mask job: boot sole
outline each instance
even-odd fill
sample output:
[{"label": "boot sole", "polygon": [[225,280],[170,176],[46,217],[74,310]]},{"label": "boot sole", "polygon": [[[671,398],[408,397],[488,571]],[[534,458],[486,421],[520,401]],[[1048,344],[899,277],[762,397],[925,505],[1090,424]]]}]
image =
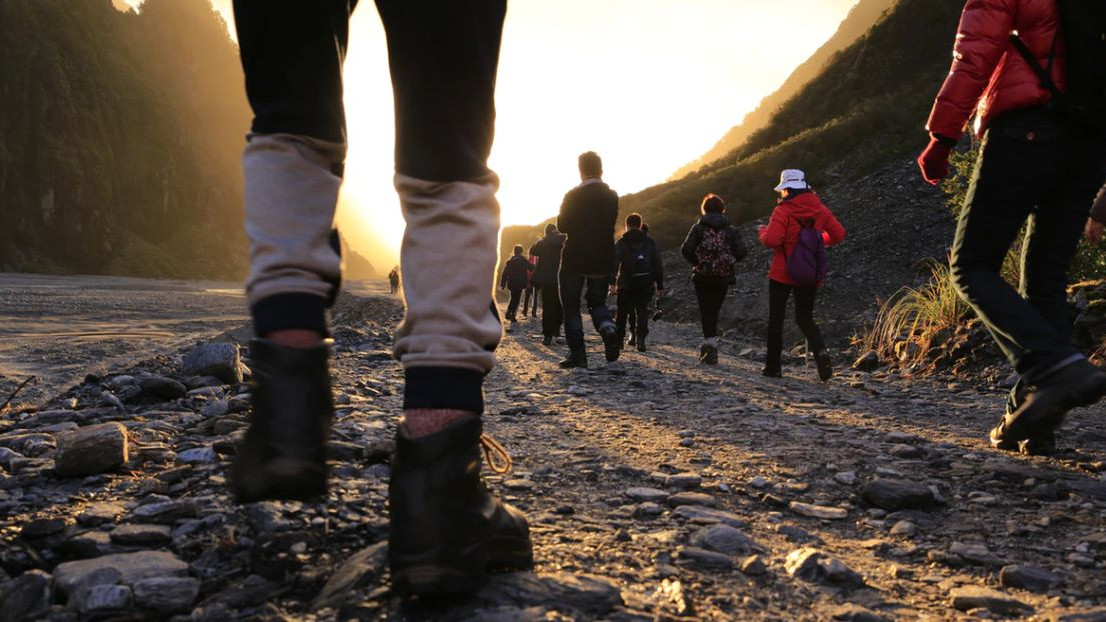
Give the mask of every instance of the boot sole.
[{"label": "boot sole", "polygon": [[[232,480],[232,489],[238,503],[250,503],[259,501],[278,500],[312,501],[327,496],[327,482],[326,471],[313,461],[282,458],[270,461],[250,470],[237,465]],[[241,472],[249,471],[248,475]]]},{"label": "boot sole", "polygon": [[[440,558],[433,562],[420,562],[392,569],[392,588],[398,594],[408,596],[441,596],[476,591],[486,582],[488,570],[518,570],[532,567],[533,561],[532,545],[528,539],[524,542],[512,539],[489,542],[483,552],[466,554],[440,552],[430,556]],[[452,559],[445,562],[442,557]]]},{"label": "boot sole", "polygon": [[[1055,430],[1061,425],[1065,416],[1072,408],[1092,405],[1106,396],[1106,374],[1098,373],[1079,391],[1054,397],[1050,397],[1048,403],[1039,404],[1041,398],[1034,400],[1032,395],[1029,401],[1009,418],[1008,430],[1014,428],[1022,430],[1019,434],[1008,434],[1004,440],[1025,441],[1041,429]],[[992,436],[992,444],[996,446],[996,441]]]}]

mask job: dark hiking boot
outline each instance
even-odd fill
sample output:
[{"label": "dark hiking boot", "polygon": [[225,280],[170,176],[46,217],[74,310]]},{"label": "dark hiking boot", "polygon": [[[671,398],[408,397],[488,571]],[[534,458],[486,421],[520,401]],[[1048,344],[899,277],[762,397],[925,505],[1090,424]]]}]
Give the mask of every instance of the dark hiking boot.
[{"label": "dark hiking boot", "polygon": [[631,332],[627,343],[629,346],[633,346],[637,345],[637,339],[636,334],[632,333]]},{"label": "dark hiking boot", "polygon": [[646,353],[647,349],[644,336],[643,338],[638,339],[635,344],[637,351],[641,353]]},{"label": "dark hiking boot", "polygon": [[830,380],[833,375],[833,370],[832,361],[829,355],[826,351],[821,351],[814,355],[819,378],[824,382]]},{"label": "dark hiking boot", "polygon": [[571,350],[566,358],[559,363],[560,367],[565,369],[578,368],[582,368],[587,369],[588,366],[586,350],[582,348],[577,350]]},{"label": "dark hiking boot", "polygon": [[256,339],[250,343],[250,365],[254,375],[252,420],[231,471],[231,488],[238,502],[245,503],[263,500],[311,500],[325,495],[327,473],[325,451],[333,410],[328,363],[329,347],[325,345],[309,348],[285,347],[268,340]]},{"label": "dark hiking boot", "polygon": [[553,344],[553,340],[554,340],[553,336],[552,336],[547,335],[543,337],[542,344],[545,346],[550,346]]},{"label": "dark hiking boot", "polygon": [[783,378],[782,370],[780,366],[772,366],[770,365],[763,368],[762,372],[761,372],[763,376],[771,378]]},{"label": "dark hiking boot", "polygon": [[1106,395],[1106,373],[1085,359],[1063,367],[1047,377],[1027,392],[1025,401],[1016,411],[1003,417],[998,426],[990,432],[991,444],[997,448],[1007,448],[1010,443],[1028,439],[1044,432],[1051,432],[1058,428],[1067,412],[1074,408],[1093,404]]},{"label": "dark hiking boot", "polygon": [[619,338],[617,330],[613,326],[609,326],[600,332],[604,345],[604,352],[607,363],[617,361],[620,355],[622,347],[621,339]]},{"label": "dark hiking boot", "polygon": [[[469,416],[430,436],[410,438],[402,425],[397,433],[389,492],[390,531],[389,536],[389,554],[393,591],[405,595],[435,595],[473,591],[482,585],[489,569],[526,568],[532,565],[532,551],[527,520],[517,509],[500,501],[486,489],[480,475],[482,444],[488,454],[489,468],[503,473],[510,468],[510,458],[498,443],[483,435],[480,417]],[[492,451],[498,454],[502,468],[497,470]]]},{"label": "dark hiking boot", "polygon": [[715,365],[718,361],[718,350],[716,346],[706,344],[702,344],[699,359],[700,364]]},{"label": "dark hiking boot", "polygon": [[1047,456],[1055,454],[1057,450],[1055,435],[1054,430],[1046,430],[1037,433],[1021,443],[1019,449],[1020,453],[1030,456]]}]

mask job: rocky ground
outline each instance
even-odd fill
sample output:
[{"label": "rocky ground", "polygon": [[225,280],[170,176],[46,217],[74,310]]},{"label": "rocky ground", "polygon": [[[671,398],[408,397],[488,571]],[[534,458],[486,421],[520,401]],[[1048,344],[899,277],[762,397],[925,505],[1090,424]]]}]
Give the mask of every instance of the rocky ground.
[{"label": "rocky ground", "polygon": [[67,390],[22,404],[0,418],[0,606],[4,619],[229,619],[636,620],[701,619],[841,620],[999,618],[1106,620],[1106,425],[1101,407],[1079,412],[1065,425],[1059,457],[1031,458],[994,452],[983,440],[1003,396],[965,385],[845,370],[824,386],[801,359],[790,359],[783,381],[761,378],[758,342],[726,340],[719,367],[697,365],[695,327],[670,323],[656,326],[649,353],[628,352],[614,365],[601,364],[598,343],[591,343],[593,370],[566,372],[555,368],[563,347],[543,348],[534,322],[525,322],[504,341],[500,367],[489,377],[486,428],[512,452],[516,468],[507,476],[488,476],[488,485],[531,516],[536,554],[535,571],[498,575],[477,595],[444,602],[402,602],[390,593],[385,561],[387,461],[400,402],[401,372],[387,351],[400,308],[394,299],[345,297],[336,313],[335,388],[339,409],[331,448],[334,480],[327,502],[235,505],[226,493],[225,474],[249,415],[248,369],[238,363],[234,343],[245,331],[112,366]]}]

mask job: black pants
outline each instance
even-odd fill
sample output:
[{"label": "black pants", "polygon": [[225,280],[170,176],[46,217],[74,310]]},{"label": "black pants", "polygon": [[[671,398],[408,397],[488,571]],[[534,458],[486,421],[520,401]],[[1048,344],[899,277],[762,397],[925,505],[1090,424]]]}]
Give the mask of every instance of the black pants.
[{"label": "black pants", "polygon": [[509,288],[510,295],[508,305],[506,312],[506,319],[513,322],[517,320],[517,312],[522,296],[524,290],[521,288]]},{"label": "black pants", "polygon": [[606,303],[610,277],[606,275],[602,276],[586,276],[562,270],[559,275],[560,287],[560,297],[563,309],[566,342],[570,349],[575,350],[584,348],[583,322],[581,312],[581,295],[583,297],[595,328],[599,332],[616,328]]},{"label": "black pants", "polygon": [[718,334],[718,320],[722,306],[728,291],[729,285],[724,283],[713,283],[694,281],[695,293],[701,317],[702,329],[704,338],[715,338]]},{"label": "black pants", "polygon": [[556,283],[539,285],[538,288],[541,294],[542,304],[542,332],[545,337],[555,337],[560,334],[563,317],[562,304],[560,298],[559,288]]},{"label": "black pants", "polygon": [[766,366],[775,368],[780,366],[783,343],[783,326],[786,313],[786,303],[793,291],[795,298],[795,321],[807,340],[807,347],[810,352],[820,352],[826,348],[819,328],[812,317],[817,291],[817,287],[801,287],[789,285],[769,279],[769,312],[767,342]]},{"label": "black pants", "polygon": [[[989,129],[962,208],[951,256],[952,280],[963,297],[971,305],[1022,378],[1031,385],[1040,374],[1079,352],[1071,343],[1071,327],[1066,301],[1067,273],[1096,193],[1106,177],[1106,151],[1101,144],[1035,110],[1011,112],[996,120]],[[1001,277],[1002,263],[1023,225],[1027,225],[1021,265],[1021,285],[1017,290]]]},{"label": "black pants", "polygon": [[636,335],[637,339],[644,339],[648,334],[648,307],[653,297],[653,289],[631,289],[621,288],[618,293],[617,303],[616,324],[620,341],[625,339],[628,324],[630,324],[630,332]]},{"label": "black pants", "polygon": [[[522,313],[524,317],[529,313],[533,317],[537,318],[537,312],[539,295],[537,286],[532,285],[524,289],[522,305]],[[531,309],[531,300],[532,302],[532,312]]]}]

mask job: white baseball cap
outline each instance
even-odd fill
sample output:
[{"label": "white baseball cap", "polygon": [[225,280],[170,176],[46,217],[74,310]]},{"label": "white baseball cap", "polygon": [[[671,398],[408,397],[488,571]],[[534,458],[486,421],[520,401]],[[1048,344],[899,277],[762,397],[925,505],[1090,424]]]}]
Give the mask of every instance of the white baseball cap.
[{"label": "white baseball cap", "polygon": [[780,184],[773,189],[779,191],[786,189],[810,189],[806,181],[804,172],[797,169],[788,169],[781,172]]}]

